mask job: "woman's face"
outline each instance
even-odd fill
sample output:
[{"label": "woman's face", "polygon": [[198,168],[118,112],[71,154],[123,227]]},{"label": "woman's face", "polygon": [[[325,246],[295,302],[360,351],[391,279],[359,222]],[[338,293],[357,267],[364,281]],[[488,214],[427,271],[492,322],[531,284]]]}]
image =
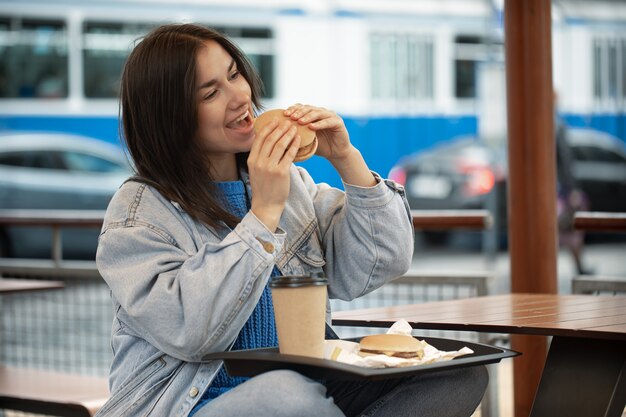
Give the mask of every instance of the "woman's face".
[{"label": "woman's face", "polygon": [[205,47],[199,50],[196,59],[197,68],[196,85],[196,95],[198,114],[198,128],[196,137],[211,162],[219,164],[218,161],[226,159],[231,160],[230,155],[250,150],[254,136],[250,85],[240,72],[234,60],[221,45],[214,41],[205,41]]}]

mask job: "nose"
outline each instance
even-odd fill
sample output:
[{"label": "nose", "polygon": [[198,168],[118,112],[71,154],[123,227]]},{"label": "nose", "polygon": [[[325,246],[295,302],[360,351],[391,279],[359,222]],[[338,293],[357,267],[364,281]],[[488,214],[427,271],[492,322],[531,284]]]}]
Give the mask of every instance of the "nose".
[{"label": "nose", "polygon": [[230,95],[230,107],[235,110],[240,108],[249,104],[251,100],[251,96],[250,89],[247,82],[240,82],[238,83],[231,84]]}]

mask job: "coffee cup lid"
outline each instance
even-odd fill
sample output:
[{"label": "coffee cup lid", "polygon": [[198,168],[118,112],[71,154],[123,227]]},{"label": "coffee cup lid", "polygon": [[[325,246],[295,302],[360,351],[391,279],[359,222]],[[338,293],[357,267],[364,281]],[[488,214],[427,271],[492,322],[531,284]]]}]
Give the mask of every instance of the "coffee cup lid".
[{"label": "coffee cup lid", "polygon": [[291,288],[307,286],[327,285],[327,278],[321,274],[319,275],[291,275],[279,276],[271,279],[269,285],[272,288]]}]

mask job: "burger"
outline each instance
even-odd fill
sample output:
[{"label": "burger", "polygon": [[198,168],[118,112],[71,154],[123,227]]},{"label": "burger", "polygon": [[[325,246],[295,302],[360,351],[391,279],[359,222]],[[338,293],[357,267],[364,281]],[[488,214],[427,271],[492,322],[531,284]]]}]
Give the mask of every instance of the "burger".
[{"label": "burger", "polygon": [[392,357],[421,359],[424,354],[424,348],[427,344],[409,335],[391,334],[378,334],[364,337],[359,341],[359,355],[363,356],[383,354]]},{"label": "burger", "polygon": [[[315,132],[304,126],[296,124],[297,130],[297,134],[301,137],[300,147],[294,160],[296,162],[304,161],[314,155],[317,150],[318,142]],[[257,133],[275,118],[277,118],[281,121],[284,119],[292,120],[289,117],[284,115],[284,109],[273,109],[265,112],[255,119],[254,124],[255,133]]]}]

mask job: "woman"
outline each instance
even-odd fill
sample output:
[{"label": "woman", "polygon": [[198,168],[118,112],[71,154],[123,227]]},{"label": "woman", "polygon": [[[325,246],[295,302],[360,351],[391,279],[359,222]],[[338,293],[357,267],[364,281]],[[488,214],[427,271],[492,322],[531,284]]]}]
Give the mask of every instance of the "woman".
[{"label": "woman", "polygon": [[[401,410],[427,408],[457,388],[468,396],[462,407],[454,405],[454,413],[436,413],[441,416],[470,415],[482,397],[487,379],[483,368],[461,371],[441,383],[442,373],[426,381],[390,380],[374,384],[313,381],[292,371],[274,371],[249,379],[228,377],[219,361],[202,361],[206,354],[223,350],[275,346],[277,341],[268,282],[272,275],[325,273],[330,297],[349,300],[371,291],[409,269],[413,232],[402,188],[371,173],[357,149],[351,144],[343,122],[334,112],[312,106],[294,105],[285,110],[292,122],[273,122],[255,135],[251,120],[259,104],[260,82],[243,54],[227,39],[215,31],[193,25],[168,25],[155,29],[131,52],[122,76],[121,111],[124,137],[138,174],[123,185],[109,204],[98,246],[97,267],[111,289],[115,313],[112,334],[113,361],[110,376],[111,397],[98,416],[286,416],[403,415]],[[299,142],[294,123],[305,125],[316,132],[319,142],[317,154],[329,160],[345,182],[346,193],[323,184],[315,184],[305,170],[292,164]]]},{"label": "woman", "polygon": [[[557,222],[559,233],[559,242],[567,248],[572,256],[577,274],[581,275],[593,273],[590,269],[585,267],[583,260],[584,232],[574,229],[573,220],[576,211],[588,210],[589,204],[584,192],[579,188],[576,179],[573,174],[574,156],[567,138],[567,128],[562,118],[555,113],[555,136],[557,180]],[[554,92],[555,106],[557,102],[557,94]]]}]

